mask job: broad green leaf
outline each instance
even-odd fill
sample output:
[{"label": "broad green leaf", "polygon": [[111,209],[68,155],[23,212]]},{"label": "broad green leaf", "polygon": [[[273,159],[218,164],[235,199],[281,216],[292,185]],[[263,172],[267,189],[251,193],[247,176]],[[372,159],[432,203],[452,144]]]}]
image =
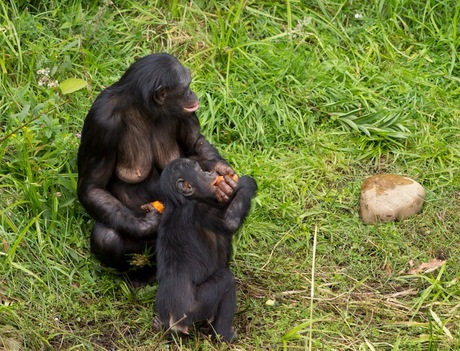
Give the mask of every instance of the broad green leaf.
[{"label": "broad green leaf", "polygon": [[85,80],[74,78],[69,78],[60,83],[60,88],[63,94],[69,94],[79,90],[85,87],[86,87],[87,84]]}]

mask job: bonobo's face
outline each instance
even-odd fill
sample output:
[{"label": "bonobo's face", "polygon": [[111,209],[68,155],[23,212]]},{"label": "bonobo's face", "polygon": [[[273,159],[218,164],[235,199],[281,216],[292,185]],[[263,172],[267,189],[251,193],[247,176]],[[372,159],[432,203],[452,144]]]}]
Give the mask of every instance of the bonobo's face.
[{"label": "bonobo's face", "polygon": [[190,176],[190,182],[195,182],[196,193],[198,197],[203,198],[207,197],[209,194],[213,199],[216,190],[218,182],[217,183],[218,176],[215,171],[211,172],[205,171],[202,170],[197,162],[194,170],[196,177]]},{"label": "bonobo's face", "polygon": [[171,76],[173,83],[171,87],[167,88],[161,88],[156,92],[155,99],[159,105],[161,105],[163,109],[168,112],[168,114],[183,118],[189,117],[193,113],[199,108],[199,100],[196,94],[190,89],[191,79],[190,69],[183,67],[179,62],[172,71],[173,72]]},{"label": "bonobo's face", "polygon": [[[214,199],[217,187],[216,183],[217,175],[215,172],[209,172],[203,171],[197,162],[189,160],[184,160],[181,174],[176,183],[178,191],[185,196],[191,196],[196,199],[205,200]],[[188,189],[189,191],[184,191],[184,189]]]},{"label": "bonobo's face", "polygon": [[190,88],[191,79],[190,72],[187,68],[185,73],[188,78],[184,81],[182,86],[179,89],[177,93],[179,101],[182,101],[181,106],[182,104],[182,109],[184,114],[190,114],[198,110],[199,106],[199,101],[197,96]]},{"label": "bonobo's face", "polygon": [[176,197],[175,194],[179,194],[184,197],[198,200],[208,202],[210,201],[215,202],[215,194],[217,187],[216,180],[218,175],[214,172],[209,172],[203,171],[197,162],[189,159],[178,159],[171,162],[163,171],[161,178],[162,185],[167,192],[167,196]]}]

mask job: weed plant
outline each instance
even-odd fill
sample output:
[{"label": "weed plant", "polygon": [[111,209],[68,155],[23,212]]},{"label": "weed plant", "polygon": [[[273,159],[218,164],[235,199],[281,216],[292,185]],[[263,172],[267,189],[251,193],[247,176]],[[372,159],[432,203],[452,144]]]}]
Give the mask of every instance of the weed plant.
[{"label": "weed plant", "polygon": [[[145,0],[141,1],[1,1],[0,5],[0,350],[393,350],[455,350],[460,348],[460,144],[460,2],[452,0],[394,0],[178,1]],[[83,119],[99,91],[115,82],[134,60],[149,53],[163,51],[175,54],[194,73],[193,87],[202,100],[199,115],[203,131],[240,174],[254,175],[260,187],[249,219],[235,239],[232,265],[238,284],[238,313],[234,323],[240,339],[234,346],[215,344],[199,333],[187,339],[167,338],[154,328],[155,285],[132,290],[123,278],[106,271],[90,254],[88,239],[92,221],[76,199],[76,156]],[[385,172],[407,175],[419,181],[427,191],[423,212],[402,222],[367,226],[358,219],[360,184],[366,176]],[[436,258],[447,262],[433,272],[408,275],[409,268]],[[85,80],[86,87],[67,95],[58,86],[70,78]]]}]

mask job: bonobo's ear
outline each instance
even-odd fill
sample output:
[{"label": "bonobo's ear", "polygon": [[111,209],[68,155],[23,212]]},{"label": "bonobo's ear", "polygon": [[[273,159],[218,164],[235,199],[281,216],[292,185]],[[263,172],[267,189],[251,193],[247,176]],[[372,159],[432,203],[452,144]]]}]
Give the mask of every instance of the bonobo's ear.
[{"label": "bonobo's ear", "polygon": [[190,196],[194,194],[194,188],[191,183],[181,178],[177,181],[176,186],[177,188],[180,193],[185,196]]},{"label": "bonobo's ear", "polygon": [[163,105],[166,99],[167,93],[166,88],[160,87],[154,92],[154,96],[153,97],[156,102],[160,105]]}]

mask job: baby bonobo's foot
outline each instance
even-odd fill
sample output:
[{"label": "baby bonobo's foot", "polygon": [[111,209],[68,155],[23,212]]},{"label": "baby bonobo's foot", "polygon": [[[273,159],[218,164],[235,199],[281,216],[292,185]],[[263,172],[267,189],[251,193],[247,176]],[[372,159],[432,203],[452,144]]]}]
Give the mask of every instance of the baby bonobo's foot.
[{"label": "baby bonobo's foot", "polygon": [[237,334],[234,329],[233,327],[229,330],[225,332],[218,332],[216,331],[213,336],[215,338],[218,340],[223,341],[230,344],[231,343],[235,343],[237,340]]},{"label": "baby bonobo's foot", "polygon": [[164,331],[164,328],[162,323],[159,317],[157,316],[155,316],[153,322],[153,330],[157,332]]},{"label": "baby bonobo's foot", "polygon": [[190,336],[190,334],[188,326],[185,326],[173,325],[168,328],[161,320],[157,315],[154,319],[153,324],[153,330],[157,332],[160,332],[165,336],[170,339],[171,338],[177,339],[177,338],[185,340],[186,339]]}]

